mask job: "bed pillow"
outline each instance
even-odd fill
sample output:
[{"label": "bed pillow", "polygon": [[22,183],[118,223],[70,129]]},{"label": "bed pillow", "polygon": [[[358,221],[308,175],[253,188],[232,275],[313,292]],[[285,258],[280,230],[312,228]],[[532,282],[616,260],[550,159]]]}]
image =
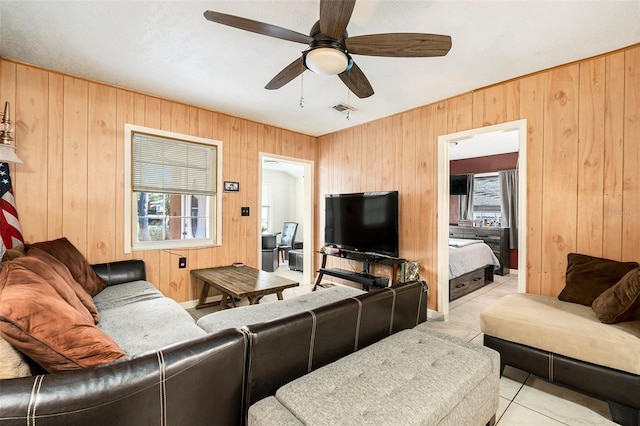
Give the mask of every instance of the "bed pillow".
[{"label": "bed pillow", "polygon": [[566,272],[566,285],[559,295],[557,299],[564,301],[590,306],[596,298],[606,290],[615,284],[627,273],[640,265],[636,262],[622,262],[579,254],[571,253],[568,256],[568,264]]},{"label": "bed pillow", "polygon": [[[54,257],[38,247],[32,247],[28,252],[27,257],[40,260],[44,265],[46,269],[40,268],[34,270],[37,274],[46,279],[51,276],[56,275],[73,290],[78,299],[91,315],[96,325],[99,320],[99,314],[96,306],[92,298],[82,286],[74,279],[69,270],[65,265]],[[57,283],[59,280],[55,280]]]},{"label": "bed pillow", "polygon": [[106,284],[95,272],[91,266],[84,257],[72,243],[67,238],[61,238],[54,240],[35,243],[30,246],[31,248],[36,247],[41,249],[48,253],[63,263],[69,270],[76,281],[93,297],[106,288]]},{"label": "bed pillow", "polygon": [[63,298],[57,289],[52,286],[43,278],[23,264],[22,260],[39,261],[23,257],[7,263],[0,272],[0,336],[47,371],[52,372],[91,367],[113,361],[126,356],[114,340],[95,325],[93,319],[84,306],[80,304],[87,314],[82,313]]},{"label": "bed pillow", "polygon": [[632,319],[640,319],[640,268],[636,268],[627,273],[620,281],[596,298],[591,306],[601,321],[605,323],[615,323],[625,321]]}]

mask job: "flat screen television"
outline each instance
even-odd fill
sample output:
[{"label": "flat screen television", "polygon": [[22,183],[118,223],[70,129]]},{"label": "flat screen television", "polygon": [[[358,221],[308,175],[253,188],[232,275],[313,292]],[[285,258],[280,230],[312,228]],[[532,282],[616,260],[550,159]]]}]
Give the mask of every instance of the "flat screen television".
[{"label": "flat screen television", "polygon": [[466,174],[460,175],[450,175],[450,195],[467,195],[467,188],[468,178]]},{"label": "flat screen television", "polygon": [[374,192],[343,194],[331,194],[325,195],[325,246],[331,246],[341,249],[371,254],[379,254],[394,257],[399,256],[399,239],[398,224],[399,220],[398,197],[398,191],[389,191],[387,192]]}]

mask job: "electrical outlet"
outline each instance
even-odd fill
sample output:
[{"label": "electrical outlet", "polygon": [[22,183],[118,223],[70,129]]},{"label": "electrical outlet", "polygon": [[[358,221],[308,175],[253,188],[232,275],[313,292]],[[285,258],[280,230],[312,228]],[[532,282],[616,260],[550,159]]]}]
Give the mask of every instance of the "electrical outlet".
[{"label": "electrical outlet", "polygon": [[241,216],[249,216],[250,214],[250,208],[248,207],[241,207]]},{"label": "electrical outlet", "polygon": [[179,268],[186,268],[187,261],[186,257],[180,257],[179,260]]}]

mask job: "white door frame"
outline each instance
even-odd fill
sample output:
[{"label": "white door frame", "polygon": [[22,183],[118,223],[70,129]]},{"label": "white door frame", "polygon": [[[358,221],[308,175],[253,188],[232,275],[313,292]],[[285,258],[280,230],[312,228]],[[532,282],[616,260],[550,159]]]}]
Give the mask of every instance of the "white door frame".
[{"label": "white door frame", "polygon": [[518,225],[520,231],[518,237],[518,292],[526,293],[526,260],[527,212],[526,195],[527,160],[526,156],[527,150],[527,123],[525,119],[444,135],[438,136],[438,218],[437,222],[438,236],[438,266],[437,299],[438,314],[443,316],[447,321],[449,313],[449,252],[448,248],[449,228],[449,206],[450,202],[449,187],[450,166],[449,161],[449,144],[481,134],[485,133],[511,131],[517,130],[519,135],[518,176],[519,180],[518,191]]},{"label": "white door frame", "polygon": [[[313,266],[314,234],[315,227],[313,210],[314,200],[314,162],[309,160],[272,154],[271,153],[259,152],[258,177],[260,185],[258,185],[258,200],[261,204],[262,196],[262,171],[264,158],[278,159],[278,161],[296,164],[304,167],[304,198],[303,203],[304,209],[303,216],[304,220],[303,233],[304,244],[303,255],[303,282],[300,284],[312,284],[314,281]],[[261,239],[259,237],[257,250],[261,254]],[[262,257],[260,254],[259,259],[259,267],[262,268]],[[258,233],[261,234],[260,220],[258,220]]]}]

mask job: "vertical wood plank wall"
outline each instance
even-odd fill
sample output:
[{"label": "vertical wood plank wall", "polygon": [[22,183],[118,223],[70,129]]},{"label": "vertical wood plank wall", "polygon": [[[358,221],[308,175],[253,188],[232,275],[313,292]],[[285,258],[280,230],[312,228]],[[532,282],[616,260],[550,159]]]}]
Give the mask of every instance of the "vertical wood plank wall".
[{"label": "vertical wood plank wall", "polygon": [[[262,152],[315,161],[316,138],[230,116],[169,101],[5,60],[0,60],[0,101],[10,101],[18,154],[25,163],[10,166],[18,212],[26,242],[42,241],[66,236],[93,264],[136,257],[146,260],[148,278],[165,294],[180,302],[196,299],[198,289],[193,288],[189,274],[189,269],[230,264],[236,260],[257,268],[259,242],[258,153]],[[177,257],[165,251],[150,251],[124,254],[123,190],[124,186],[124,123],[133,124],[223,141],[223,179],[240,182],[240,193],[223,193],[223,246],[214,248],[175,250],[170,252],[187,257],[187,269],[179,269]],[[249,206],[253,214],[248,217],[240,217],[240,206]]]},{"label": "vertical wood plank wall", "polygon": [[[564,286],[567,253],[576,252],[625,261],[640,261],[640,58],[640,46],[636,45],[626,49],[509,81],[319,138],[318,143],[319,174],[317,184],[317,206],[321,206],[326,193],[392,190],[400,190],[400,255],[421,263],[421,275],[430,285],[429,307],[435,310],[437,297],[437,136],[525,118],[528,122],[527,171],[527,219],[527,261],[518,272],[527,274],[527,292],[555,296]],[[323,241],[323,212],[318,210],[316,241]]]},{"label": "vertical wood plank wall", "polygon": [[[318,138],[52,72],[4,60],[0,60],[0,101],[11,101],[17,147],[24,164],[10,166],[20,218],[26,240],[31,242],[67,236],[92,263],[133,257],[123,252],[124,123],[131,123],[223,141],[223,179],[241,182],[241,193],[223,193],[223,247],[208,249],[171,250],[188,258],[187,269],[178,269],[175,256],[164,251],[135,252],[132,256],[146,259],[149,279],[176,301],[194,300],[197,290],[190,283],[188,269],[241,262],[258,266],[258,152],[263,152],[316,161],[316,242],[323,242],[323,194],[330,193],[399,189],[401,206],[401,256],[421,262],[421,275],[430,285],[429,307],[436,310],[437,254],[437,136],[524,118],[528,119],[527,262],[519,270],[527,275],[527,292],[556,296],[563,287],[567,253],[578,252],[620,260],[640,260],[640,142],[640,45],[619,51],[505,82]],[[240,217],[240,206],[249,205],[254,213],[250,218]],[[329,260],[337,266],[345,267],[338,258]]]}]

